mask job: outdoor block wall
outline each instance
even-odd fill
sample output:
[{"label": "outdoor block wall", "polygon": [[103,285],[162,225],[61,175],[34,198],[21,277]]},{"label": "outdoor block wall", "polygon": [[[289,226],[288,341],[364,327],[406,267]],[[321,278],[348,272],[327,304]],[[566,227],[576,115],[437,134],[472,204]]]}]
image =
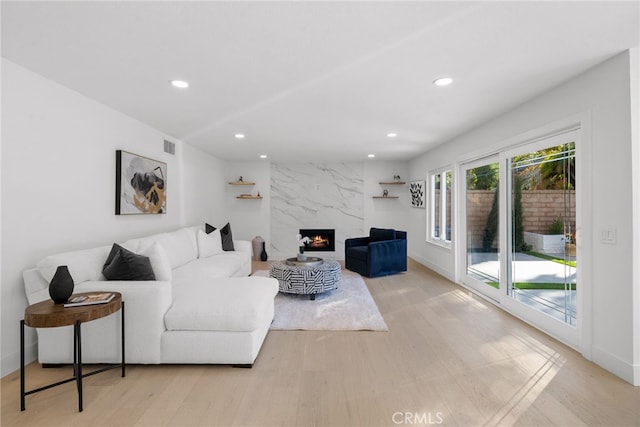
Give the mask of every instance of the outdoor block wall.
[{"label": "outdoor block wall", "polygon": [[[575,191],[551,190],[524,190],[522,194],[523,224],[524,231],[543,234],[548,234],[548,228],[555,219],[559,217],[571,218],[570,222],[565,224],[565,229],[573,233],[575,229]],[[494,190],[472,190],[467,192],[467,236],[468,246],[472,248],[482,248],[482,241],[488,217],[494,197]],[[494,248],[498,243],[494,242]]]}]

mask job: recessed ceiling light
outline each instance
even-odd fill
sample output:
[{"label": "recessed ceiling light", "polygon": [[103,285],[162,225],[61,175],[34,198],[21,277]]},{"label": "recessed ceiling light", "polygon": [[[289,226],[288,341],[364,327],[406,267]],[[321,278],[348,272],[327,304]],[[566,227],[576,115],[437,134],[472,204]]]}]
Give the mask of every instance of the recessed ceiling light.
[{"label": "recessed ceiling light", "polygon": [[184,89],[189,87],[189,83],[185,81],[179,80],[171,80],[170,82],[172,86],[179,88]]},{"label": "recessed ceiling light", "polygon": [[368,154],[368,156],[366,157],[370,158],[374,158],[375,156],[375,154]]},{"label": "recessed ceiling light", "polygon": [[388,133],[387,136],[387,137],[391,138],[395,138],[397,135],[396,133],[390,132],[392,133]]},{"label": "recessed ceiling light", "polygon": [[237,139],[244,139],[245,137],[245,135],[240,133],[237,133],[233,136]]},{"label": "recessed ceiling light", "polygon": [[449,77],[442,77],[444,78],[439,78],[433,81],[433,84],[437,86],[445,86],[450,85],[453,81],[453,79]]},{"label": "recessed ceiling light", "polygon": [[261,159],[266,159],[267,157],[267,155],[265,154],[263,154],[259,156]]}]

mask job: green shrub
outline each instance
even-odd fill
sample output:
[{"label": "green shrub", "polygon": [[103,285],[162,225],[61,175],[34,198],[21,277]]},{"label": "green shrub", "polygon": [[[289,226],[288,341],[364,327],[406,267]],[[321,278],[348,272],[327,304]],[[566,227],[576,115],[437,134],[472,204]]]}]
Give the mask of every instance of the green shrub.
[{"label": "green shrub", "polygon": [[553,235],[564,234],[564,225],[563,221],[561,217],[558,217],[549,225],[548,229],[548,233]]}]

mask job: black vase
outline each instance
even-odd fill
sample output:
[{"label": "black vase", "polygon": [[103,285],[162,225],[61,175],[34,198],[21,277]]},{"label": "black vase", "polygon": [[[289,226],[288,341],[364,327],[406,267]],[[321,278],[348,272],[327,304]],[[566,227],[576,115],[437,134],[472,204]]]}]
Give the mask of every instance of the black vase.
[{"label": "black vase", "polygon": [[261,262],[262,261],[267,261],[268,256],[266,250],[265,246],[265,242],[262,242],[262,251],[260,255]]},{"label": "black vase", "polygon": [[74,286],[74,282],[70,274],[67,266],[59,266],[50,283],[49,288],[49,294],[54,303],[58,304],[66,302],[73,293]]}]

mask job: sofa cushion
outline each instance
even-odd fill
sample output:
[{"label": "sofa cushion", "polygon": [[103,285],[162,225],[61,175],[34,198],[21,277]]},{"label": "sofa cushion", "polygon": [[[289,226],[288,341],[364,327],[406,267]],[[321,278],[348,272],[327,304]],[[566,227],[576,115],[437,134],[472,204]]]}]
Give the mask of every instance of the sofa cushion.
[{"label": "sofa cushion", "polygon": [[[221,254],[195,260],[183,266],[177,268],[172,271],[173,275],[172,282],[175,288],[182,286],[190,286],[193,282],[197,283],[206,278],[220,278],[238,276],[240,272],[244,271],[244,267],[251,264],[251,253],[247,252],[228,251]],[[247,275],[246,271],[243,275]]]},{"label": "sofa cushion", "polygon": [[165,281],[171,281],[172,277],[172,272],[169,260],[163,247],[158,242],[154,242],[149,246],[138,253],[149,258],[156,280]]},{"label": "sofa cushion", "polygon": [[153,241],[157,242],[162,246],[166,253],[172,269],[174,269],[191,261],[197,259],[198,253],[196,238],[192,230],[186,228],[182,228],[172,232],[158,234],[146,237],[140,239],[139,248],[147,248]]},{"label": "sofa cushion", "polygon": [[368,250],[368,246],[353,246],[355,247],[351,247],[347,248],[347,257],[353,258],[366,261],[368,256],[369,251]]},{"label": "sofa cushion", "polygon": [[222,242],[221,235],[219,230],[215,230],[208,234],[201,230],[198,230],[197,235],[198,248],[199,254],[199,258],[204,258],[223,253]]},{"label": "sofa cushion", "polygon": [[394,229],[371,228],[370,231],[370,242],[382,241],[393,240],[396,238],[396,233]]},{"label": "sofa cushion", "polygon": [[134,253],[114,243],[112,249],[108,256],[103,269],[104,276],[109,280],[138,280],[142,281],[149,280],[156,280],[154,272],[148,257]]},{"label": "sofa cushion", "polygon": [[188,287],[174,288],[173,305],[165,315],[165,323],[167,330],[212,331],[253,331],[263,326],[260,322],[260,316],[269,304],[274,305],[274,299],[278,291],[278,283],[275,279],[264,277],[241,277],[210,280],[203,279],[199,282]]},{"label": "sofa cushion", "polygon": [[103,280],[102,268],[111,246],[102,246],[102,247],[62,253],[49,256],[43,259],[36,264],[37,269],[46,282],[49,284],[55,273],[58,266],[67,265],[75,284],[91,280]]}]

